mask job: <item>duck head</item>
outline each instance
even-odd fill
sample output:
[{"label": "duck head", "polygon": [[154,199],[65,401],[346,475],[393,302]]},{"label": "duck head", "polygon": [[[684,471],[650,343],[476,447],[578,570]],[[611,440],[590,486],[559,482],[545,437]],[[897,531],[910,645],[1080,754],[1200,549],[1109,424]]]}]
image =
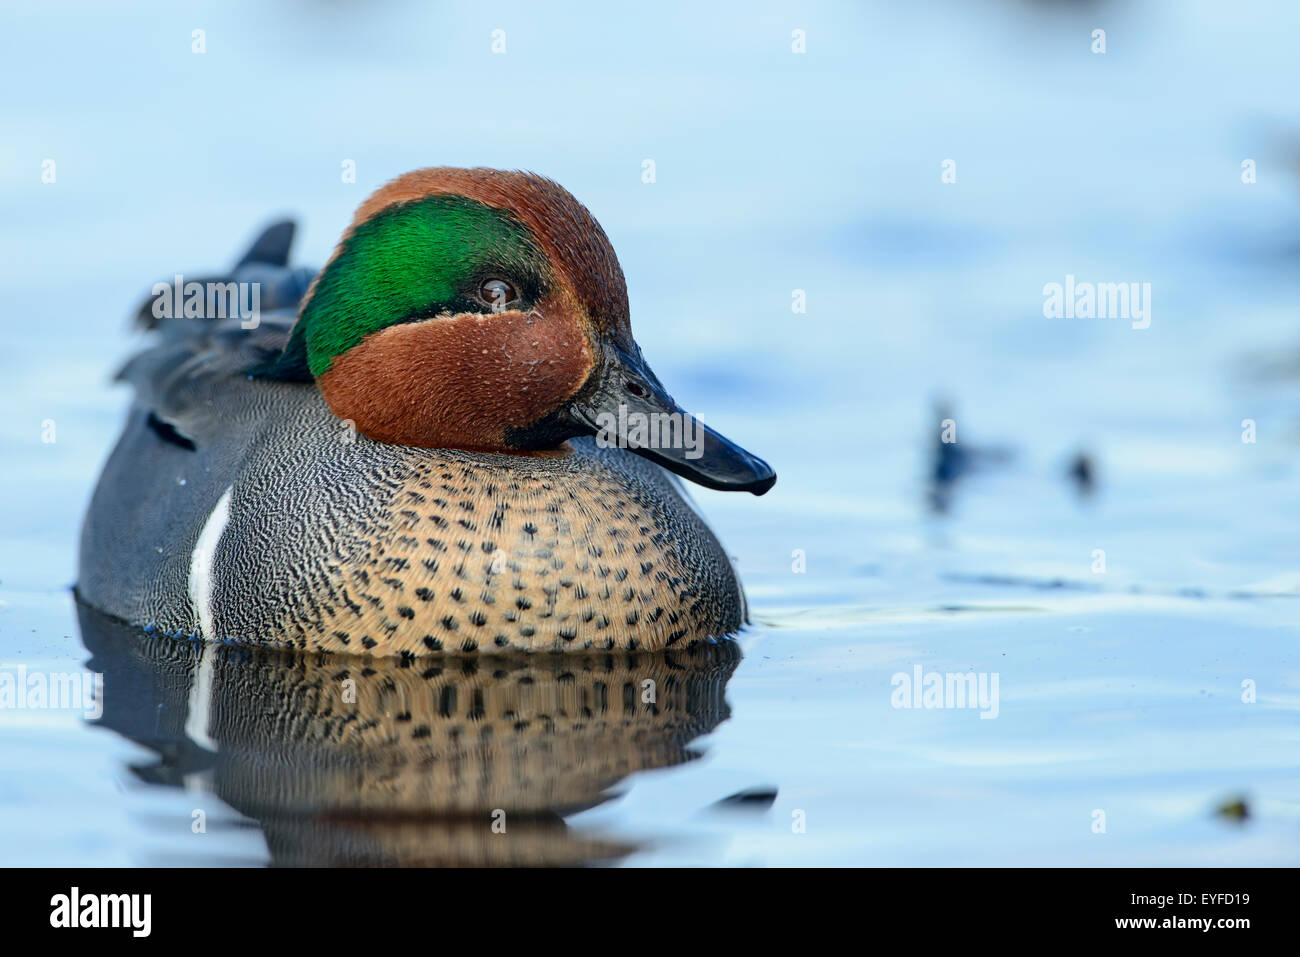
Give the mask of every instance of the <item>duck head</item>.
[{"label": "duck head", "polygon": [[[367,198],[305,298],[287,347],[268,373],[281,379],[314,380],[333,412],[376,441],[424,447],[526,453],[558,448],[568,438],[594,434],[644,456],[690,480],[714,489],[766,492],[775,482],[775,472],[764,462],[694,419],[677,405],[647,365],[631,333],[624,275],[605,233],[586,208],[558,184],[533,174],[479,169],[432,168],[407,173]],[[642,427],[646,422],[676,425],[676,430]],[[655,441],[666,434],[691,441]]]}]

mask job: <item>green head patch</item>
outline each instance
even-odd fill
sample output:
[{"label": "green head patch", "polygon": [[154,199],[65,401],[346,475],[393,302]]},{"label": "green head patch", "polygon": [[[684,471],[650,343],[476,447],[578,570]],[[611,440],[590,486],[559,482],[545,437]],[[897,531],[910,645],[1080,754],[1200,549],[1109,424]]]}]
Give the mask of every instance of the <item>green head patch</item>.
[{"label": "green head patch", "polygon": [[267,371],[269,377],[307,380],[328,372],[335,357],[347,352],[369,335],[391,325],[468,312],[488,313],[494,309],[479,296],[480,285],[491,279],[507,279],[519,297],[508,308],[528,311],[545,295],[553,284],[552,271],[525,226],[509,213],[457,195],[438,195],[386,207],[354,228],[316,282],[283,353]]}]

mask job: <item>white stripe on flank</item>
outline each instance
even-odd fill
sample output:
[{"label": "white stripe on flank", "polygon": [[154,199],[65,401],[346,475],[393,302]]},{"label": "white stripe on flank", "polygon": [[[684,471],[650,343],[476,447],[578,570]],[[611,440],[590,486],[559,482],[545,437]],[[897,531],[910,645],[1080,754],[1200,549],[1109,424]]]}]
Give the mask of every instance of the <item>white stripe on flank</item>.
[{"label": "white stripe on flank", "polygon": [[205,523],[192,554],[188,586],[189,594],[200,637],[207,640],[215,639],[211,602],[215,555],[217,547],[228,522],[233,485],[225,490]]}]

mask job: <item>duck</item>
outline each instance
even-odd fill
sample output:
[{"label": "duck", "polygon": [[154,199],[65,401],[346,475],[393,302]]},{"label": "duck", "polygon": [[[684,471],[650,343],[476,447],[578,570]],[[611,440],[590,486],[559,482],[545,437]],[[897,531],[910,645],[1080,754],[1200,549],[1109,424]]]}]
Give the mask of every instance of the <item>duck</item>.
[{"label": "duck", "polygon": [[129,359],[117,376],[134,389],[123,432],[101,471],[82,522],[76,595],[86,605],[145,632],[198,641],[401,658],[451,654],[664,650],[728,640],[749,621],[746,600],[736,567],[682,484],[762,495],[776,483],[772,467],[681,409],[651,370],[631,333],[626,281],[610,241],[591,213],[557,182],[530,172],[434,167],[402,174],[365,198],[320,272],[289,266],[293,222],[272,224],[222,283],[266,289],[268,308],[254,315],[198,315],[164,305],[159,283],[153,308],[140,310],[153,341]]}]

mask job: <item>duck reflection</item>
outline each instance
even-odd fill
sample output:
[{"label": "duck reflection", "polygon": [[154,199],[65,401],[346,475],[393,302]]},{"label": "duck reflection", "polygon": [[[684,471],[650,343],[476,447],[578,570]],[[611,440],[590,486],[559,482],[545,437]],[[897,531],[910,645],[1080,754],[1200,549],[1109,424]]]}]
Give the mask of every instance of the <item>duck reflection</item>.
[{"label": "duck reflection", "polygon": [[247,647],[196,644],[141,633],[78,602],[83,641],[92,656],[88,668],[104,675],[104,713],[96,722],[155,752],[157,761],[130,769],[149,784],[206,789],[260,826],[276,865],[563,865],[614,861],[637,850],[636,844],[581,835],[568,827],[563,816],[607,801],[612,787],[632,772],[675,765],[699,756],[687,746],[730,716],[723,690],[741,656],[733,643],[702,644],[681,652],[580,654],[490,658],[368,659]]}]

